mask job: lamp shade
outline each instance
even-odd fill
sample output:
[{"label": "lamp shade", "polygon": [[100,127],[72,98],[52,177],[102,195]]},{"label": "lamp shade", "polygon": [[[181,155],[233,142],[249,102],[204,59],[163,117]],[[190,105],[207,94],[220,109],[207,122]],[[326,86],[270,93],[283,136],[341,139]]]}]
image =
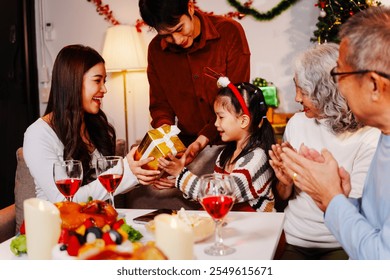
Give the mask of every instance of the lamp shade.
[{"label": "lamp shade", "polygon": [[124,25],[115,25],[107,29],[103,50],[103,57],[105,60],[105,65],[108,72],[117,72],[126,70],[129,71],[145,70],[147,64],[144,44],[143,44],[139,34],[134,26]]}]

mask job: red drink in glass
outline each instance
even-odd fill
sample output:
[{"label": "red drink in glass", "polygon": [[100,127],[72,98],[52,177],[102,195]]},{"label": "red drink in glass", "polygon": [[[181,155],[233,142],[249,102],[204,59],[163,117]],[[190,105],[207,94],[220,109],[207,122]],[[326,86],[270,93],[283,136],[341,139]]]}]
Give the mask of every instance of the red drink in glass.
[{"label": "red drink in glass", "polygon": [[66,178],[68,179],[57,180],[55,183],[60,192],[66,197],[73,197],[80,187],[82,182],[82,180],[81,179],[73,178]]},{"label": "red drink in glass", "polygon": [[113,193],[120,183],[122,179],[123,175],[117,174],[105,174],[103,175],[98,176],[98,177],[99,180],[104,187],[109,193]]},{"label": "red drink in glass", "polygon": [[219,219],[223,219],[226,215],[231,209],[233,205],[234,200],[233,197],[229,196],[222,195],[220,196],[208,196],[203,198],[202,200],[202,204],[204,208],[212,218],[219,220]]},{"label": "red drink in glass", "polygon": [[235,186],[234,177],[226,174],[213,173],[200,176],[200,184],[199,199],[203,207],[206,211],[213,219],[216,225],[215,236],[215,242],[213,246],[205,248],[205,253],[214,256],[223,256],[234,253],[235,249],[228,246],[223,243],[221,227],[224,219],[232,208],[235,199],[234,194]]},{"label": "red drink in glass", "polygon": [[57,161],[53,163],[53,176],[54,182],[57,188],[62,195],[64,195],[67,201],[72,201],[74,196],[79,189],[82,184],[83,176],[83,169],[81,161],[77,160],[66,160],[64,161]]}]

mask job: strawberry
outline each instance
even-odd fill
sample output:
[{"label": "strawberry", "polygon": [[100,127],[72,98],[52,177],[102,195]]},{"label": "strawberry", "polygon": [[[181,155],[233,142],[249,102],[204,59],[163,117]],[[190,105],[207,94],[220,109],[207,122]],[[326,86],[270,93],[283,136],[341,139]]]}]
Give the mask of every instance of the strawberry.
[{"label": "strawberry", "polygon": [[81,245],[77,236],[75,235],[71,235],[69,238],[68,244],[67,251],[70,256],[77,256],[78,254],[79,248],[80,250]]},{"label": "strawberry", "polygon": [[122,226],[120,225],[124,224],[124,219],[120,219],[118,220],[113,224],[112,228],[116,230],[117,230]]},{"label": "strawberry", "polygon": [[103,235],[102,239],[105,241],[106,246],[109,245],[115,244],[116,243],[112,240],[109,232],[105,232]]},{"label": "strawberry", "polygon": [[92,218],[89,218],[85,220],[83,224],[84,224],[85,228],[87,229],[95,225],[95,224]]},{"label": "strawberry", "polygon": [[24,235],[25,233],[25,222],[24,219],[20,227],[19,231],[21,235]]},{"label": "strawberry", "polygon": [[67,229],[62,229],[61,232],[58,242],[58,243],[67,244],[69,240],[70,234],[69,235],[69,230]]}]

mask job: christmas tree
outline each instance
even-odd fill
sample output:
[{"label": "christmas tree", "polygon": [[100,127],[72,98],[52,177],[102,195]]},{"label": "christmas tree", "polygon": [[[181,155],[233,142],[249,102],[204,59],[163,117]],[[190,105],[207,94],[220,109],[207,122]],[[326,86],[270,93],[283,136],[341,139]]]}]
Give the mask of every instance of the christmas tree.
[{"label": "christmas tree", "polygon": [[320,44],[326,42],[334,42],[339,43],[338,34],[339,27],[350,17],[359,12],[372,6],[378,6],[382,4],[378,1],[372,0],[319,0],[316,5],[320,9],[320,13],[318,19],[317,28],[314,32],[314,37],[310,39],[313,42],[317,42]]}]

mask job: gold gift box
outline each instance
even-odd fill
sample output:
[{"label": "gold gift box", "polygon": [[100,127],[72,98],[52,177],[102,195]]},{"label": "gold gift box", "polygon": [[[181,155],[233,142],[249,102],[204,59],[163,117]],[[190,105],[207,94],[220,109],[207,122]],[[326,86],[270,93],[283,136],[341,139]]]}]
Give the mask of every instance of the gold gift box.
[{"label": "gold gift box", "polygon": [[166,158],[169,153],[172,153],[175,157],[180,157],[186,149],[185,145],[181,141],[177,135],[180,131],[176,126],[164,125],[158,128],[148,131],[142,140],[138,147],[134,157],[138,161],[150,157],[154,157],[154,160],[143,166],[144,169],[153,170],[158,170],[158,160],[161,156]]}]

